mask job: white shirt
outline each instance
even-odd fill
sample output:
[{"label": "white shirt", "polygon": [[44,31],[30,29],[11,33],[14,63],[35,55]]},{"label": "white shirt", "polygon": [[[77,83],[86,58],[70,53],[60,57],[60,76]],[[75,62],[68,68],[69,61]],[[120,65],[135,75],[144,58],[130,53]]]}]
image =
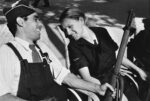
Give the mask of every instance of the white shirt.
[{"label": "white shirt", "polygon": [[[5,95],[3,94],[11,93],[11,94],[16,96],[18,89],[19,80],[20,76],[20,62],[12,49],[6,45],[4,45],[0,47],[0,96]],[[50,68],[55,81],[59,84],[61,84],[63,80],[68,73],[70,73],[70,71],[64,67],[62,65],[51,50],[43,43],[41,42],[36,43],[38,44],[42,51],[43,52],[47,52],[49,56],[49,58],[53,61],[49,64],[50,66]],[[28,62],[32,62],[32,58],[31,51],[29,47],[29,43],[21,39],[16,37],[14,41],[11,41],[11,42],[17,49],[20,53],[23,58],[28,60]],[[39,51],[38,48],[37,50]]]}]

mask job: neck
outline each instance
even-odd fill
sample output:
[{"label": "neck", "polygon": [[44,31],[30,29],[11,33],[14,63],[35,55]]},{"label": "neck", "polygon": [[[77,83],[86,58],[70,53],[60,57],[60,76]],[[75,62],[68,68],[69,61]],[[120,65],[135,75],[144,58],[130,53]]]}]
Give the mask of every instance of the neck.
[{"label": "neck", "polygon": [[30,44],[34,44],[34,41],[29,39],[29,38],[26,37],[26,33],[25,33],[21,31],[17,31],[16,34],[15,38],[16,37],[18,37],[26,41]]},{"label": "neck", "polygon": [[83,37],[81,38],[83,38],[89,42],[93,44],[94,44],[94,40],[96,40],[97,43],[97,39],[94,32],[92,30],[87,27],[85,27],[83,33]]}]

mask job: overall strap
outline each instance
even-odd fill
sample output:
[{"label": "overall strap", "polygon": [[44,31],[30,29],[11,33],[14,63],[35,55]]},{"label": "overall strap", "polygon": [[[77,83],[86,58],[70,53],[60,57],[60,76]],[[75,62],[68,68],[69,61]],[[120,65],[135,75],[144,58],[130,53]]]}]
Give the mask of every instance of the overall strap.
[{"label": "overall strap", "polygon": [[39,47],[37,43],[34,43],[35,45],[39,50],[42,57],[45,57],[45,55],[42,51],[40,47]]},{"label": "overall strap", "polygon": [[14,52],[21,62],[22,59],[23,61],[23,59],[19,52],[12,43],[8,42],[7,44]]},{"label": "overall strap", "polygon": [[37,43],[34,43],[39,50],[42,57],[46,57],[46,59],[50,62],[52,62],[52,60],[50,60],[50,59],[47,52],[43,53],[41,49],[38,45]]}]

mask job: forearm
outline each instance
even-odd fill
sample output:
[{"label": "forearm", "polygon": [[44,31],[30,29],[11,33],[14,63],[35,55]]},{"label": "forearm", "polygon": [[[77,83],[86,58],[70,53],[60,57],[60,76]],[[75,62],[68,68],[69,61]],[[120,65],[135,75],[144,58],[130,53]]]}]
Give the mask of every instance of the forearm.
[{"label": "forearm", "polygon": [[100,86],[100,85],[89,82],[81,79],[74,75],[75,74],[70,73],[64,78],[63,83],[66,84],[71,87],[75,89],[80,89],[89,91],[97,93],[99,92],[100,89],[101,91]]},{"label": "forearm", "polygon": [[78,91],[88,96],[89,96],[94,93],[86,90],[76,89]]},{"label": "forearm", "polygon": [[95,78],[90,76],[91,77],[82,78],[89,82],[93,82],[93,83],[101,85],[99,84],[101,84],[99,80]]},{"label": "forearm", "polygon": [[18,97],[14,96],[10,94],[6,94],[2,96],[0,96],[0,101],[28,101],[23,99],[22,99]]},{"label": "forearm", "polygon": [[101,84],[100,81],[92,76],[91,75],[89,69],[89,67],[87,66],[85,66],[83,67],[78,70],[81,77],[85,80],[89,82],[95,83],[100,85]]},{"label": "forearm", "polygon": [[64,78],[63,83],[75,89],[78,89],[90,91],[98,94],[104,96],[106,92],[107,89],[110,89],[114,94],[114,89],[110,84],[106,83],[102,85],[97,84],[89,82],[79,78],[73,74],[71,73],[70,73]]},{"label": "forearm", "polygon": [[140,77],[144,80],[146,80],[147,76],[146,72],[134,64],[129,60],[126,58],[124,58],[123,61],[124,66],[126,66],[126,67],[134,69],[135,71],[139,73]]},{"label": "forearm", "polygon": [[131,68],[137,71],[141,68],[138,67],[128,59],[125,57],[124,57],[122,62],[122,66],[123,65],[128,68]]}]

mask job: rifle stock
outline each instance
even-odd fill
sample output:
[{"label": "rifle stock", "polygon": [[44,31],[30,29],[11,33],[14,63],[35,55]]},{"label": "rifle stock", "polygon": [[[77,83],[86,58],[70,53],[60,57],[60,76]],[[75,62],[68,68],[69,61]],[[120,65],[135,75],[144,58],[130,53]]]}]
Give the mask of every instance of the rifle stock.
[{"label": "rifle stock", "polygon": [[[127,44],[130,33],[131,24],[133,19],[134,14],[132,8],[129,13],[125,28],[124,27],[124,31],[122,39],[119,50],[117,57],[117,59],[116,64],[114,69],[114,73],[111,80],[111,85],[115,88],[116,88],[116,84],[118,77],[120,69],[124,54]],[[111,95],[112,95],[112,92],[109,90],[107,90],[105,100],[103,101],[112,101],[113,99]]]}]

